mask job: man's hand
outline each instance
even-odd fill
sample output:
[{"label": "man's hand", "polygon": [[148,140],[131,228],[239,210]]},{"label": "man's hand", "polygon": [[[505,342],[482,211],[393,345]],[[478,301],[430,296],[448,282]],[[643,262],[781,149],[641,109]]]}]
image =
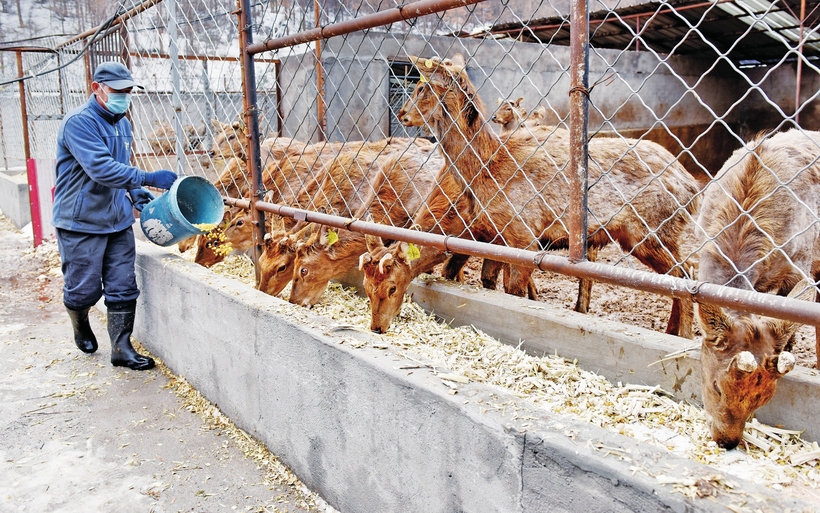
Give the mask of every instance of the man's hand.
[{"label": "man's hand", "polygon": [[178,177],[174,172],[167,170],[161,170],[145,174],[144,185],[167,190],[171,188],[171,187]]},{"label": "man's hand", "polygon": [[143,188],[134,189],[129,192],[133,206],[138,212],[142,211],[145,205],[146,205],[156,197],[149,191]]}]

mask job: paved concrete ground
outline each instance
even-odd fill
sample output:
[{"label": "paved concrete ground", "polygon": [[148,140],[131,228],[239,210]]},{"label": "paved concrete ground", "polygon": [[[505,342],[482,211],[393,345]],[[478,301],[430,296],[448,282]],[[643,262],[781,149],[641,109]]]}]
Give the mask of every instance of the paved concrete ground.
[{"label": "paved concrete ground", "polygon": [[88,357],[73,346],[70,323],[61,303],[61,276],[58,269],[50,273],[40,254],[33,253],[31,239],[0,215],[0,511],[31,512],[198,512],[239,511],[270,512],[332,511],[321,498],[310,492],[263,448],[249,440],[214,409],[191,393],[183,380],[170,378],[159,369],[143,372],[113,368],[108,361],[110,347],[102,314],[92,310],[92,325],[100,342],[100,351]]}]

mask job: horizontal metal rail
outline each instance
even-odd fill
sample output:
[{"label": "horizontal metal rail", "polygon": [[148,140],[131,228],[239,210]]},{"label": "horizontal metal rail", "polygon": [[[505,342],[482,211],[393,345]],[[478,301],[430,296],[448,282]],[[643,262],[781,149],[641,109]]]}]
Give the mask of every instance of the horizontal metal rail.
[{"label": "horizontal metal rail", "polygon": [[[625,15],[607,16],[604,18],[592,19],[588,20],[590,25],[595,25],[621,22],[628,19],[648,19],[661,14],[669,14],[691,9],[712,6],[722,3],[731,3],[735,0],[716,0],[718,1],[705,2],[674,7],[669,9],[662,9],[655,11],[650,11]],[[506,34],[529,31],[533,32],[537,30],[551,30],[568,27],[568,23],[562,22],[561,23],[534,25],[520,24],[517,27],[508,29],[496,29],[490,28],[483,32],[467,34],[461,34],[456,37],[462,38],[479,38],[487,36],[489,34]],[[638,31],[638,36],[646,27],[646,25]]]},{"label": "horizontal metal rail", "polygon": [[[110,24],[111,27],[122,23],[148,9],[162,2],[164,0],[145,0],[144,2],[131,9],[130,9],[115,19]],[[64,48],[95,34],[103,25],[98,26],[75,36],[68,40],[56,46],[56,49]]]},{"label": "horizontal metal rail", "polygon": [[57,53],[57,51],[53,49],[45,47],[25,46],[5,46],[0,48],[0,52],[13,52],[46,53]]},{"label": "horizontal metal rail", "polygon": [[[200,61],[225,62],[241,62],[242,57],[230,56],[219,56],[197,55],[178,55],[177,59],[181,60]],[[137,57],[145,59],[171,59],[171,55],[161,52],[148,50],[142,52],[132,51],[128,52],[131,57]],[[281,60],[277,59],[272,59],[256,58],[255,62],[279,64]]]},{"label": "horizontal metal rail", "polygon": [[[545,251],[537,252],[413,230],[357,220],[265,202],[256,202],[256,209],[282,216],[395,240],[400,240],[424,246],[432,246],[444,251],[470,255],[508,263],[519,266],[553,272],[658,294],[726,307],[738,311],[763,315],[815,326],[820,325],[820,303],[743,290],[692,280],[586,261],[572,263],[566,258],[557,256]],[[250,209],[250,201],[226,198],[226,205]]]},{"label": "horizontal metal rail", "polygon": [[349,20],[324,26],[290,35],[268,40],[262,43],[248,45],[245,51],[251,55],[306,43],[390,24],[469,5],[480,3],[487,0],[423,0]]}]

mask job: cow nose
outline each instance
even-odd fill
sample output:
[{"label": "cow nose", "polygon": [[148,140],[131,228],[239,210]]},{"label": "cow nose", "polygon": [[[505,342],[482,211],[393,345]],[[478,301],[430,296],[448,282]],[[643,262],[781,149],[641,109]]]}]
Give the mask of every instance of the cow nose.
[{"label": "cow nose", "polygon": [[717,442],[720,447],[727,450],[731,450],[736,448],[739,444],[740,440],[736,440],[733,439],[729,440],[720,440]]},{"label": "cow nose", "polygon": [[379,327],[375,327],[371,328],[371,331],[375,333],[380,334],[382,333],[382,329]]}]

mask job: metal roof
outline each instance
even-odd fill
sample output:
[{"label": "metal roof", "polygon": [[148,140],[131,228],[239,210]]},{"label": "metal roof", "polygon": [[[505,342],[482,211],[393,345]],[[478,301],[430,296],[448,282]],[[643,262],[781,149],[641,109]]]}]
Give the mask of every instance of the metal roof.
[{"label": "metal roof", "polygon": [[[758,65],[796,59],[801,30],[799,19],[804,12],[802,53],[809,58],[820,58],[820,0],[791,0],[714,0],[709,2],[697,1],[681,1],[665,3],[651,2],[618,9],[590,13],[590,45],[595,48],[627,49],[645,51],[650,49],[658,53],[684,55],[702,54],[713,59],[720,54],[741,65]],[[512,38],[520,41],[569,46],[570,36],[569,14],[565,16],[529,20],[522,23],[499,24],[470,34],[459,34],[460,37]]]}]

